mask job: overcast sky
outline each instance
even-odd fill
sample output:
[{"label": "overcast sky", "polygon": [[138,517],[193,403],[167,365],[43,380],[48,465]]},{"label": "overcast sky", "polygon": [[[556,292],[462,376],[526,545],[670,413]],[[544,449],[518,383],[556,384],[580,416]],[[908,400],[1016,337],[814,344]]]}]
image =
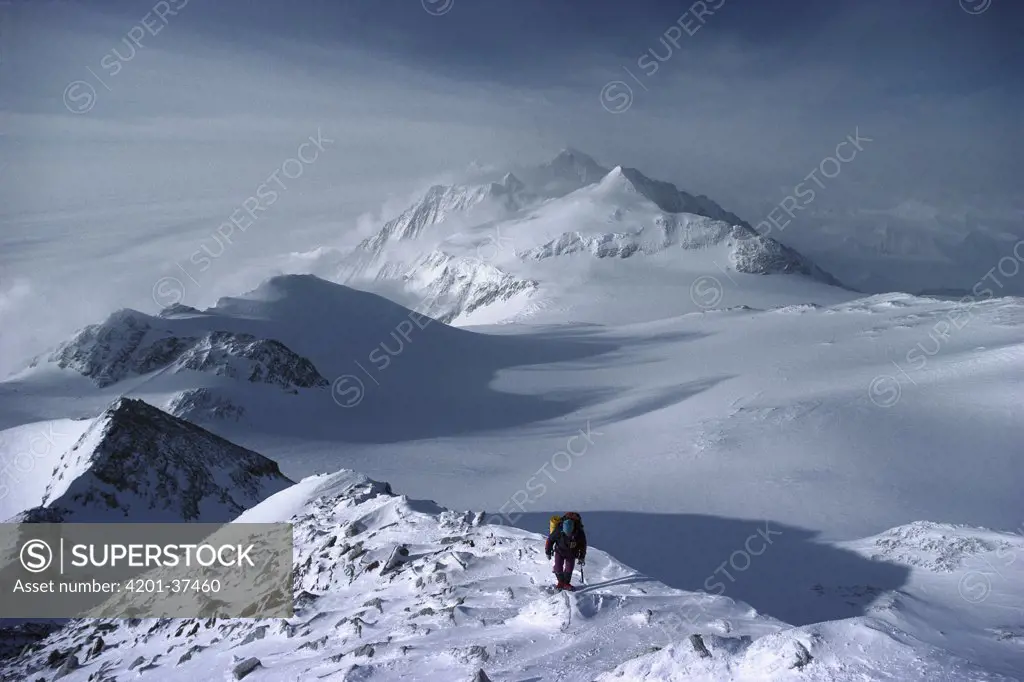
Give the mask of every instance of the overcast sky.
[{"label": "overcast sky", "polygon": [[[927,216],[979,211],[1019,218],[1024,208],[1020,190],[1024,167],[1021,78],[1024,69],[1024,4],[1010,0],[866,0],[833,3],[807,0],[706,0],[702,21],[687,2],[515,0],[292,0],[284,3],[229,0],[106,1],[60,3],[16,1],[2,9],[0,83],[0,322],[13,311],[12,282],[40,293],[76,263],[83,272],[119,274],[109,259],[118,253],[140,260],[192,251],[191,235],[210,231],[311,134],[334,140],[249,248],[308,249],[325,228],[342,237],[397,207],[417,188],[476,163],[542,161],[567,145],[586,151],[607,165],[627,165],[696,193],[705,193],[754,224],[855,130],[870,140],[814,204],[816,213],[913,210]],[[106,276],[89,281],[95,303],[78,307],[78,317],[106,315],[109,304],[133,304]],[[106,229],[121,235],[116,242],[98,238]]]},{"label": "overcast sky", "polygon": [[[870,155],[829,198],[882,206],[910,198],[926,202],[1014,202],[1022,171],[1021,75],[1024,71],[1024,6],[1008,0],[872,0],[853,2],[710,0],[705,6],[719,8],[699,22],[687,3],[648,0],[587,2],[430,0],[310,0],[282,3],[168,1],[177,14],[149,18],[158,35],[145,32],[135,53],[121,40],[142,22],[155,3],[105,1],[77,5],[37,2],[33,11],[16,4],[5,30],[4,112],[9,118],[3,146],[23,144],[26,155],[62,136],[70,153],[96,152],[86,144],[117,142],[118,153],[163,154],[162,141],[179,151],[135,181],[173,176],[184,161],[190,173],[236,166],[238,145],[253,155],[325,123],[337,134],[348,172],[369,183],[385,179],[411,180],[478,160],[495,163],[511,157],[542,157],[567,144],[591,153],[606,163],[630,165],[741,210],[796,183],[855,128],[874,140]],[[70,114],[62,99],[66,84],[79,78],[97,89],[95,106],[84,115]],[[634,91],[630,109],[614,115],[602,108],[601,87],[620,79]],[[651,76],[637,63],[648,50],[666,59]],[[60,178],[31,177],[33,185],[50,198],[43,186]],[[104,57],[123,66],[115,76],[100,63]],[[87,104],[80,87],[72,107]]]}]

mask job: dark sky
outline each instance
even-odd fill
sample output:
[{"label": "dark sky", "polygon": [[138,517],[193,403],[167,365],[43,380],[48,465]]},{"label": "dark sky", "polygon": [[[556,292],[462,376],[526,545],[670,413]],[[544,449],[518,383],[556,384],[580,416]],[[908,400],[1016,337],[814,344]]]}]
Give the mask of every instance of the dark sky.
[{"label": "dark sky", "polygon": [[[232,38],[243,43],[261,35],[327,46],[355,46],[455,78],[475,78],[487,82],[538,87],[577,81],[569,67],[583,57],[611,66],[617,61],[632,61],[663,34],[678,18],[694,11],[692,3],[657,0],[589,0],[585,2],[538,0],[428,0],[425,4],[448,12],[433,17],[415,0],[304,0],[284,3],[192,0],[188,9],[197,25],[207,29],[211,38]],[[764,58],[762,69],[778,69],[804,60],[858,70],[863,76],[883,81],[903,92],[962,92],[984,88],[1019,88],[1024,58],[1020,37],[1024,24],[1024,5],[1010,0],[987,0],[992,6],[973,16],[964,9],[984,7],[985,0],[907,0],[866,0],[827,2],[808,0],[709,0],[704,6],[717,7],[696,34],[683,36],[680,52],[708,50],[712,44],[730,44]],[[113,3],[119,7],[138,7],[139,3]]]},{"label": "dark sky", "polygon": [[[313,120],[331,120],[346,132],[346,152],[364,180],[413,182],[478,161],[486,164],[550,156],[566,145],[583,149],[608,165],[625,164],[703,194],[747,215],[777,201],[855,130],[874,141],[815,208],[832,211],[885,210],[915,201],[949,214],[984,207],[1021,211],[1022,103],[1024,3],[1007,0],[846,0],[708,0],[703,6],[714,9],[695,33],[680,35],[677,22],[694,27],[696,4],[648,0],[515,0],[297,0],[286,2],[226,0],[168,0],[180,9],[117,75],[115,83],[96,84],[97,106],[84,116],[69,115],[59,97],[70,81],[105,76],[100,62],[157,3],[120,0],[85,3],[14,3],[15,22],[6,21],[2,111],[9,115],[4,145],[37,145],[65,134],[70,145],[117,141],[119,149],[160,140],[207,141],[216,120],[220,164],[238,146],[250,152],[252,130],[307,129]],[[653,53],[665,58],[650,75],[639,64]],[[609,113],[607,84],[622,80],[611,105],[628,109]]]}]

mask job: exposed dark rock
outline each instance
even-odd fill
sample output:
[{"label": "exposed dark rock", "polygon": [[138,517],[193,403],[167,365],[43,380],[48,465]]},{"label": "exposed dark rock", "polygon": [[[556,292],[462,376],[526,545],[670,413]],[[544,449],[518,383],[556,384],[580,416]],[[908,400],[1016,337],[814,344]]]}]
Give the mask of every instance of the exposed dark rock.
[{"label": "exposed dark rock", "polygon": [[233,667],[232,672],[234,679],[241,680],[263,664],[261,662],[258,658],[252,657],[238,663]]},{"label": "exposed dark rock", "polygon": [[152,317],[136,311],[125,309],[114,313],[103,323],[87,326],[69,340],[59,345],[46,359],[62,368],[74,370],[94,380],[99,387],[105,387],[129,377],[143,375],[159,370],[174,372],[189,370],[230,377],[255,383],[271,384],[293,393],[300,388],[321,388],[330,385],[309,360],[298,355],[282,343],[272,339],[261,339],[251,335],[224,331],[212,331],[196,336],[175,335],[172,320]]}]

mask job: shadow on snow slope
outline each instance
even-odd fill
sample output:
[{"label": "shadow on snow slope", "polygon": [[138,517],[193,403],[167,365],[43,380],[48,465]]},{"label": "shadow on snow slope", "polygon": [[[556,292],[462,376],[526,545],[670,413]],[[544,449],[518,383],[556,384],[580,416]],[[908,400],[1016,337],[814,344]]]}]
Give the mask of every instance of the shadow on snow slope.
[{"label": "shadow on snow slope", "polygon": [[[301,396],[301,419],[283,419],[272,404],[264,406],[268,413],[250,420],[244,431],[319,440],[358,443],[393,443],[513,428],[550,421],[612,399],[620,389],[610,387],[548,386],[538,390],[536,379],[527,381],[521,392],[506,380],[499,390],[492,385],[502,371],[517,368],[530,374],[569,363],[581,361],[598,365],[611,363],[633,343],[630,339],[588,338],[591,334],[566,331],[537,334],[500,336],[457,330],[459,334],[437,339],[426,334],[426,329],[379,370],[354,355],[341,360],[343,372],[329,377],[333,387],[318,394]],[[660,403],[674,403],[702,390],[686,385],[650,400]],[[390,335],[378,347],[399,348]],[[248,407],[250,415],[257,416],[260,404]],[[231,427],[212,424],[214,430]]]},{"label": "shadow on snow slope", "polygon": [[[745,520],[693,514],[663,514],[581,510],[589,544],[606,552],[639,571],[638,575],[617,580],[641,581],[652,578],[678,589],[719,594],[749,604],[762,613],[796,626],[863,615],[877,595],[902,588],[910,574],[907,566],[869,560],[858,554],[814,540],[817,532],[766,520]],[[542,533],[547,531],[549,516],[560,512],[524,513],[513,525]],[[594,590],[600,589],[600,579],[587,577]],[[580,581],[578,568],[573,581]]]},{"label": "shadow on snow slope", "polygon": [[[236,442],[249,442],[254,434],[351,443],[393,443],[518,427],[567,415],[613,396],[615,389],[602,387],[536,386],[503,383],[501,391],[492,385],[503,369],[536,367],[538,372],[565,362],[596,366],[629,353],[632,347],[652,342],[644,339],[610,338],[599,326],[577,330],[547,329],[526,335],[483,333],[451,327],[421,316],[385,298],[307,275],[273,276],[256,289],[238,297],[222,298],[212,309],[171,313],[163,318],[131,313],[147,324],[175,337],[191,337],[214,331],[250,334],[262,339],[275,339],[311,362],[333,386],[284,397],[244,381],[218,381],[226,398],[244,407],[247,417],[243,425],[223,421],[203,422],[202,426]],[[5,382],[0,392],[46,393],[43,411],[31,420],[64,417],[72,410],[81,411],[86,401],[98,411],[114,397],[111,391],[99,391],[70,380],[32,386],[30,380]],[[158,404],[193,380],[211,381],[198,375],[170,377],[157,374],[112,385],[113,391]],[[678,339],[698,338],[692,334],[679,334]]]},{"label": "shadow on snow slope", "polygon": [[[198,325],[207,314],[216,317],[220,327],[231,326],[263,338],[274,338],[311,360],[332,385],[331,391],[304,396],[299,419],[284,419],[272,408],[246,426],[278,435],[362,443],[390,443],[510,428],[557,418],[611,397],[612,388],[549,387],[540,394],[526,386],[521,394],[506,383],[500,391],[491,386],[501,370],[534,367],[541,372],[560,363],[602,364],[631,352],[635,347],[667,340],[665,336],[654,339],[611,337],[600,327],[538,330],[530,334],[483,333],[452,327],[422,317],[386,298],[308,276],[274,277],[244,297],[223,299],[199,317],[181,321]],[[681,341],[700,337],[698,333],[667,335]]]}]

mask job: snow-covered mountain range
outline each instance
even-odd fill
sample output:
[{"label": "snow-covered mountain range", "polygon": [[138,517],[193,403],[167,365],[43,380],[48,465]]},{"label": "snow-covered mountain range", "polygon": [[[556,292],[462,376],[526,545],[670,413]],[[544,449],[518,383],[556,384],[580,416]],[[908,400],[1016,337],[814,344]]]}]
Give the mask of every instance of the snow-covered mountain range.
[{"label": "snow-covered mountain range", "polygon": [[[995,290],[967,301],[853,291],[801,253],[761,234],[714,202],[620,166],[606,168],[581,152],[568,149],[549,162],[435,187],[350,252],[325,247],[294,257],[279,273],[204,310],[178,305],[153,314],[124,309],[78,332],[0,383],[0,518],[290,521],[296,525],[297,616],[287,621],[85,621],[73,623],[0,670],[11,679],[191,679],[215,671],[228,679],[609,680],[893,679],[970,680],[1018,679],[1024,666],[1019,499],[1024,302]],[[550,568],[539,552],[550,513],[580,510],[591,540],[586,587],[572,595],[549,593]],[[46,633],[10,633],[16,647]]]}]

